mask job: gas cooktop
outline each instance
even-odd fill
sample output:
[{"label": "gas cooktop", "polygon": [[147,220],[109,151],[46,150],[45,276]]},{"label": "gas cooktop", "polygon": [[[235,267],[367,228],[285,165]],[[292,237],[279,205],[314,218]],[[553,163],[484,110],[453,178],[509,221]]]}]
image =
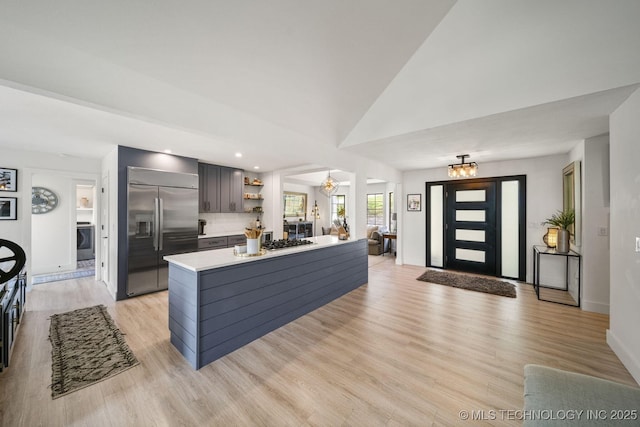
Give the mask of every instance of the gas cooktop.
[{"label": "gas cooktop", "polygon": [[262,247],[268,250],[273,250],[293,247],[302,246],[306,245],[313,244],[313,242],[306,240],[295,240],[279,239],[281,240],[276,240],[262,243]]}]

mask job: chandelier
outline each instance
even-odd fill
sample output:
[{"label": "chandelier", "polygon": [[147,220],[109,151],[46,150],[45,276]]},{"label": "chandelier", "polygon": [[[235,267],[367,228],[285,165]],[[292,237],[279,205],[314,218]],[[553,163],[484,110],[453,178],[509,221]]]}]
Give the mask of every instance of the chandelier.
[{"label": "chandelier", "polygon": [[330,170],[327,177],[321,184],[320,187],[320,192],[321,192],[328,197],[332,196],[333,195],[338,191],[339,183],[338,181],[331,177],[330,172]]},{"label": "chandelier", "polygon": [[455,156],[462,161],[457,164],[450,164],[448,167],[448,176],[454,178],[460,178],[471,177],[476,176],[478,168],[477,162],[469,162],[465,163],[465,158],[470,156],[467,154],[464,155],[459,155]]}]

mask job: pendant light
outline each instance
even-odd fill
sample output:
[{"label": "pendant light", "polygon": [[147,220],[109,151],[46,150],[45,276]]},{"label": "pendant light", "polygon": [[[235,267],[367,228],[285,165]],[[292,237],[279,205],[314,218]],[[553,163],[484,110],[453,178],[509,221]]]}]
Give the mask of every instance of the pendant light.
[{"label": "pendant light", "polygon": [[456,157],[462,160],[457,164],[452,164],[448,165],[448,176],[454,178],[460,178],[473,177],[477,175],[478,166],[476,162],[464,162],[465,158],[470,156],[467,154],[463,155],[457,155]]},{"label": "pendant light", "polygon": [[320,192],[321,192],[328,197],[330,197],[335,194],[338,190],[339,186],[339,182],[333,178],[332,178],[330,174],[330,170],[329,170],[327,178],[321,183],[320,188]]}]

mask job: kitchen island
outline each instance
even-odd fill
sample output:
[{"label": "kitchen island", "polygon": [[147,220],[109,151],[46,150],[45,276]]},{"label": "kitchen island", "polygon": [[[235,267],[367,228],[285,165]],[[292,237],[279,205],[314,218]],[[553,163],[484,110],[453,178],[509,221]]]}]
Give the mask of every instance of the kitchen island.
[{"label": "kitchen island", "polygon": [[197,252],[164,257],[169,263],[169,325],[172,343],[195,369],[199,368],[355,289],[368,281],[367,239],[341,241],[335,236],[320,236],[307,239],[314,244],[270,251],[261,256],[235,257],[233,248]]}]

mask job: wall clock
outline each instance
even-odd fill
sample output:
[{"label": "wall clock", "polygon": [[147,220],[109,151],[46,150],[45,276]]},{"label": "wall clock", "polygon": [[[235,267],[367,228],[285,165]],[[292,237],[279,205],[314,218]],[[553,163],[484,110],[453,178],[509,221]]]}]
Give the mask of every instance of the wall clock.
[{"label": "wall clock", "polygon": [[32,214],[40,214],[47,213],[55,208],[58,204],[58,198],[54,192],[46,188],[42,187],[32,187]]}]

